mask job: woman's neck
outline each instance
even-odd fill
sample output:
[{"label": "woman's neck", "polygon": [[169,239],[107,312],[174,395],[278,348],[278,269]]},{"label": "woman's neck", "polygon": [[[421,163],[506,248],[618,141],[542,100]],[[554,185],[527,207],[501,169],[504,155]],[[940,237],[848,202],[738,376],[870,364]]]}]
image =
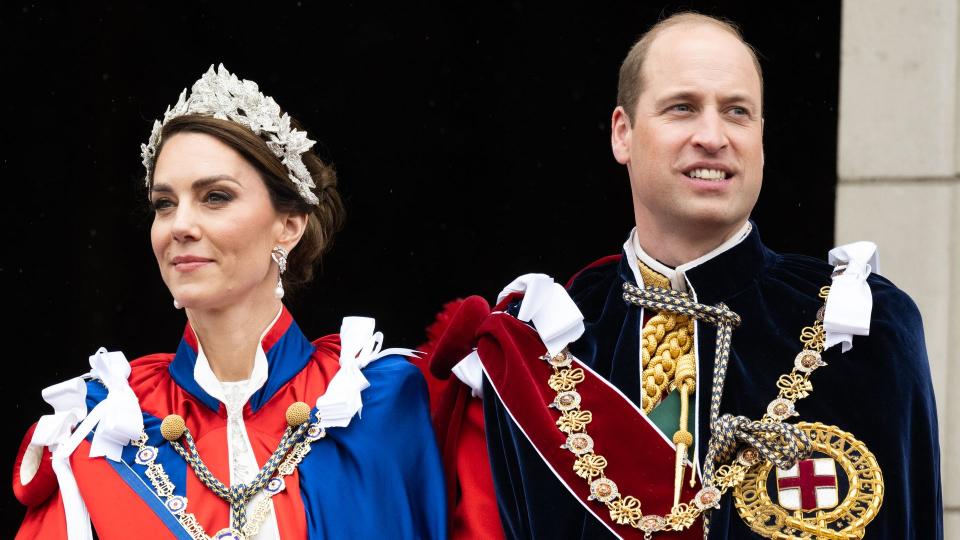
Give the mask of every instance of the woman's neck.
[{"label": "woman's neck", "polygon": [[187,315],[214,375],[222,382],[249,380],[253,369],[256,352],[263,334],[277,317],[282,305],[280,301],[270,298],[274,301],[245,303],[224,309],[206,310],[188,310]]}]

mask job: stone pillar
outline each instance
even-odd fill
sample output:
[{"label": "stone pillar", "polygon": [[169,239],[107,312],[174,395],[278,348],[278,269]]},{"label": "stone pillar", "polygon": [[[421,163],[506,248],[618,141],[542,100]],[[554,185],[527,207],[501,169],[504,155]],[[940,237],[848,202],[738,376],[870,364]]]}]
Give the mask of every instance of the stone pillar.
[{"label": "stone pillar", "polygon": [[960,427],[960,393],[955,390],[960,382],[960,176],[960,90],[958,83],[958,29],[960,22],[959,0],[846,0],[843,5],[836,226],[837,244],[866,238],[879,244],[881,273],[913,297],[923,317],[939,415],[946,530],[945,538],[960,538]]}]

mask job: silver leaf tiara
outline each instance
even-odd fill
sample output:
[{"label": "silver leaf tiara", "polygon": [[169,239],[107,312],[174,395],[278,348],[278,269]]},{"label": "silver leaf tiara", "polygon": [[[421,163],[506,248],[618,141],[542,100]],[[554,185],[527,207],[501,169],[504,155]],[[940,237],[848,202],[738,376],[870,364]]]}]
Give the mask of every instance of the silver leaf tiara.
[{"label": "silver leaf tiara", "polygon": [[304,131],[291,128],[289,115],[281,112],[274,99],[260,92],[256,83],[249,80],[242,80],[230,73],[220,64],[215,72],[213,65],[192,87],[189,98],[184,88],[175,106],[167,108],[162,120],[155,120],[148,143],[141,145],[141,154],[147,173],[145,181],[148,188],[163,126],[173,118],[190,114],[202,114],[239,123],[265,139],[268,147],[288,169],[288,176],[297,188],[298,193],[308,204],[319,205],[319,199],[313,191],[315,184],[300,156],[315,144]]}]

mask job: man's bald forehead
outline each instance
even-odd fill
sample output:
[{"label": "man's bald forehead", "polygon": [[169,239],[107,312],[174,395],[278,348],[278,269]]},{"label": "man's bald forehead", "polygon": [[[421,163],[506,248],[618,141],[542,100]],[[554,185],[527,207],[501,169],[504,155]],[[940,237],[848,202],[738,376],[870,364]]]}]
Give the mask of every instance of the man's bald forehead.
[{"label": "man's bald forehead", "polygon": [[637,103],[644,88],[644,66],[653,44],[666,34],[672,30],[683,31],[705,26],[718,29],[731,36],[744,46],[755,68],[760,83],[761,103],[763,94],[763,74],[755,49],[744,40],[737,26],[731,22],[717,18],[691,12],[685,12],[673,15],[657,23],[641,36],[628,53],[620,68],[618,88],[617,104],[624,109],[632,120]]}]

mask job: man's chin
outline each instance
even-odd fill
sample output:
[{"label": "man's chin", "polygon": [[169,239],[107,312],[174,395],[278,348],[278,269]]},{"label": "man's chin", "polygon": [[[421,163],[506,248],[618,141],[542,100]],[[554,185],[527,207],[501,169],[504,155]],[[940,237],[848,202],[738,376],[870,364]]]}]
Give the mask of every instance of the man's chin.
[{"label": "man's chin", "polygon": [[686,235],[693,237],[708,238],[720,237],[724,240],[728,238],[741,228],[749,216],[733,216],[728,212],[718,211],[709,212],[707,211],[692,213],[677,218],[678,227],[684,231]]}]

